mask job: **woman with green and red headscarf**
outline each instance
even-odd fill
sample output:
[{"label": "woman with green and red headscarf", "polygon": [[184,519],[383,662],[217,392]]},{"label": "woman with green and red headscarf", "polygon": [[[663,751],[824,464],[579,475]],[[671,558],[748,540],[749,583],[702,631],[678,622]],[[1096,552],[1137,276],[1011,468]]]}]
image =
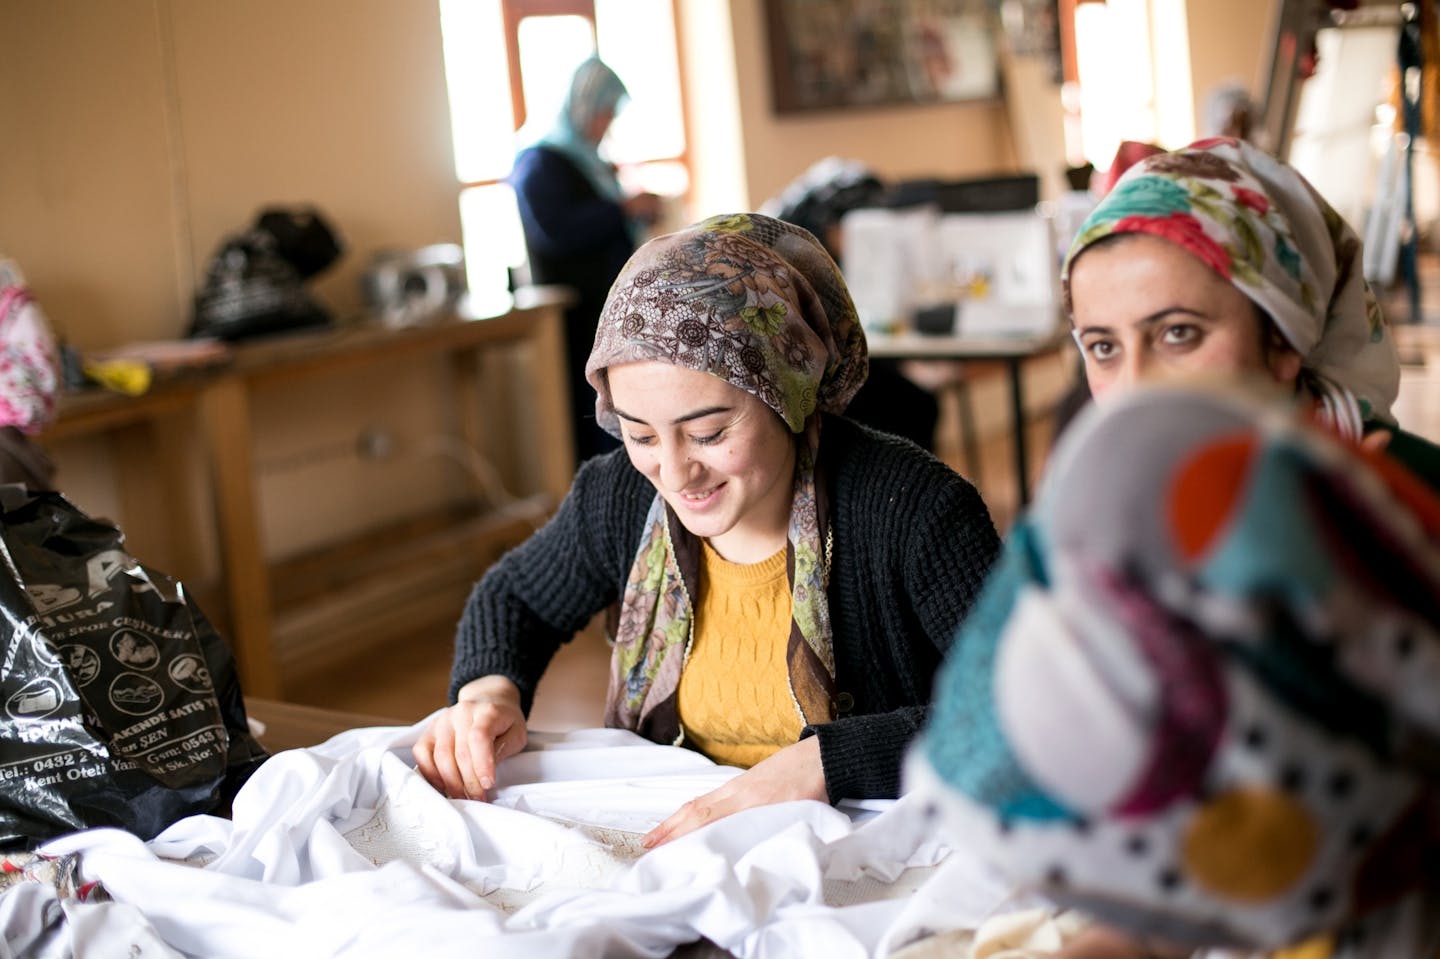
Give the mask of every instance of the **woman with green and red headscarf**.
[{"label": "woman with green and red headscarf", "polygon": [[435,719],[414,750],[421,773],[451,797],[483,799],[493,784],[495,762],[525,745],[525,721],[536,685],[555,650],[605,608],[619,605],[605,721],[663,743],[689,744],[720,762],[748,769],[719,790],[687,804],[646,838],[653,846],[746,806],[785,800],[894,797],[902,753],[925,717],[933,674],[999,547],[985,504],[970,484],[913,444],[863,428],[839,415],[866,377],[865,339],[840,273],[817,239],[802,229],[756,214],[711,219],[646,244],[631,258],[610,291],[587,366],[598,423],[623,441],[624,449],[584,464],[554,520],[497,564],[475,588],[458,631],[450,707]]},{"label": "woman with green and red headscarf", "polygon": [[1244,144],[1222,139],[1140,161],[1097,208],[1079,233],[1065,264],[1066,292],[1096,405],[1061,436],[1033,509],[1019,523],[939,677],[930,722],[913,757],[913,781],[957,844],[990,860],[1022,886],[1091,913],[1124,935],[1101,932],[1065,952],[1067,959],[1173,957],[1212,947],[1253,955],[1328,957],[1440,957],[1440,543],[1435,447],[1397,429],[1390,412],[1400,374],[1392,339],[1362,274],[1359,239],[1292,168]]},{"label": "woman with green and red headscarf", "polygon": [[911,761],[909,785],[928,796],[935,825],[960,848],[990,861],[1017,883],[1129,934],[1065,953],[1067,959],[1189,956],[1199,948],[1231,949],[1230,955],[1347,959],[1440,956],[1440,580],[1440,498],[1392,458],[1342,439],[1269,393],[1209,383],[1144,385],[1083,414],[1060,441],[1032,510],[1011,532],[1003,555],[939,676],[930,720]]},{"label": "woman with green and red headscarf", "polygon": [[1435,486],[1440,486],[1440,449],[1398,428],[1390,411],[1400,383],[1394,340],[1362,271],[1362,247],[1358,236],[1295,169],[1245,142],[1214,138],[1175,152],[1146,157],[1128,169],[1081,227],[1063,266],[1062,279],[1091,394],[1101,403],[1138,382],[1197,376],[1261,375],[1289,387],[1324,422],[1348,438],[1371,437]]}]

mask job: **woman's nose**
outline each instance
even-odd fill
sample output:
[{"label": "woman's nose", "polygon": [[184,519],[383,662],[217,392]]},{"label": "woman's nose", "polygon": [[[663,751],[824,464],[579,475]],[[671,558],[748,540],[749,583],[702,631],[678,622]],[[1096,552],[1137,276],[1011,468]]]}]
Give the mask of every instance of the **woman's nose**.
[{"label": "woman's nose", "polygon": [[661,486],[668,491],[679,492],[687,486],[693,470],[693,465],[686,451],[677,444],[663,447],[658,455]]},{"label": "woman's nose", "polygon": [[1134,386],[1142,381],[1146,375],[1146,365],[1143,357],[1139,351],[1127,351],[1118,366],[1113,382],[1116,387],[1127,389]]}]

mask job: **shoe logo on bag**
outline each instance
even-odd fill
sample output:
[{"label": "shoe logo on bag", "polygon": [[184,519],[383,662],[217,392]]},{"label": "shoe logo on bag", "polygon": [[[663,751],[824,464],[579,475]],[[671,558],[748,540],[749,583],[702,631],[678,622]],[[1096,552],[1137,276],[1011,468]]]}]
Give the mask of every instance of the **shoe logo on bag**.
[{"label": "shoe logo on bag", "polygon": [[82,600],[84,594],[76,588],[44,584],[32,584],[25,587],[37,610],[43,616]]},{"label": "shoe logo on bag", "polygon": [[125,672],[116,677],[111,683],[109,689],[109,701],[116,709],[131,715],[145,715],[153,711],[160,703],[163,698],[163,691],[157,683],[150,679],[137,673]]},{"label": "shoe logo on bag", "polygon": [[108,647],[115,659],[124,665],[139,669],[151,669],[159,662],[160,654],[153,640],[146,636],[133,630],[123,629],[111,635]]},{"label": "shoe logo on bag", "polygon": [[72,605],[86,598],[98,596],[109,588],[111,579],[132,567],[135,563],[125,552],[118,550],[107,550],[96,554],[87,560],[86,567],[88,594],[75,587],[41,583],[29,584],[25,587],[39,613],[43,616]]},{"label": "shoe logo on bag", "polygon": [[12,720],[25,721],[41,719],[55,712],[60,706],[64,695],[58,683],[52,679],[42,677],[33,680],[9,697],[5,704],[6,712]]},{"label": "shoe logo on bag", "polygon": [[191,692],[204,693],[211,691],[212,681],[208,668],[199,656],[192,654],[184,654],[175,658],[168,667],[168,673],[171,679],[184,689]]},{"label": "shoe logo on bag", "polygon": [[70,644],[60,648],[66,667],[79,687],[87,685],[99,674],[101,663],[98,654],[88,646],[77,644]]}]

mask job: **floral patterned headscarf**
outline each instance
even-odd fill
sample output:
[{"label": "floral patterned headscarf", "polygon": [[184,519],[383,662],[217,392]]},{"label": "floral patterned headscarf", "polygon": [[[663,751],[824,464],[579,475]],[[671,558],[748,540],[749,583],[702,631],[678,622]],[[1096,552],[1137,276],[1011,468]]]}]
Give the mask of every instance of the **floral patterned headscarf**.
[{"label": "floral patterned headscarf", "polygon": [[[787,547],[793,618],[787,652],[789,683],[802,719],[807,724],[826,722],[836,714],[833,651],[826,593],[828,519],[822,485],[815,476],[820,430],[818,412],[841,412],[864,381],[868,362],[864,334],[840,272],[821,244],[805,230],[756,213],[714,217],[685,230],[649,241],[634,254],[611,288],[585,374],[597,391],[597,421],[612,434],[621,435],[604,371],[613,366],[640,361],[658,361],[717,376],[767,404],[797,437],[798,455]],[[655,741],[676,742],[681,736],[674,699],[693,627],[693,599],[698,581],[699,545],[656,493],[622,601],[606,713],[606,725],[635,729]]]},{"label": "floral patterned headscarf", "polygon": [[1085,220],[1066,258],[1062,274],[1069,301],[1069,272],[1074,262],[1091,244],[1114,234],[1145,233],[1171,241],[1201,260],[1257,304],[1301,357],[1304,381],[1321,402],[1321,415],[1345,435],[1358,436],[1364,420],[1393,423],[1390,408],[1398,392],[1399,368],[1395,344],[1362,269],[1362,246],[1356,233],[1296,170],[1246,142],[1221,138],[1200,141],[1182,150],[1149,157],[1132,166]]},{"label": "floral patterned headscarf", "polygon": [[1138,933],[1183,944],[1273,949],[1341,930],[1373,956],[1434,956],[1440,944],[1440,818],[1440,499],[1398,464],[1313,426],[1288,405],[1259,401],[1239,392],[1151,386],[1089,411],[1062,437],[1032,512],[1016,529],[939,674],[931,716],[907,765],[908,785],[928,794],[946,832],[1026,886]]}]

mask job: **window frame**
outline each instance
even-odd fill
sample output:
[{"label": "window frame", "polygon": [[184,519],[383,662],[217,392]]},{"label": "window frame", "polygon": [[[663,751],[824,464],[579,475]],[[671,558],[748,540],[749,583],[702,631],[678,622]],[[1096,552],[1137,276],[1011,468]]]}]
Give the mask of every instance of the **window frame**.
[{"label": "window frame", "polygon": [[[534,16],[580,16],[588,21],[598,51],[598,29],[594,0],[501,0],[501,5],[510,93],[515,130],[521,129],[527,118],[519,48],[519,26],[523,19]],[[686,172],[687,189],[680,198],[687,203],[692,199],[694,173],[690,152],[692,127],[687,103],[683,51],[680,41],[681,23],[680,0],[670,0],[681,108],[681,121],[684,138],[684,148],[677,155],[646,158],[633,165],[642,166],[652,163],[679,163]],[[509,173],[502,177],[459,181],[458,194],[477,187],[490,186],[506,182]]]}]

